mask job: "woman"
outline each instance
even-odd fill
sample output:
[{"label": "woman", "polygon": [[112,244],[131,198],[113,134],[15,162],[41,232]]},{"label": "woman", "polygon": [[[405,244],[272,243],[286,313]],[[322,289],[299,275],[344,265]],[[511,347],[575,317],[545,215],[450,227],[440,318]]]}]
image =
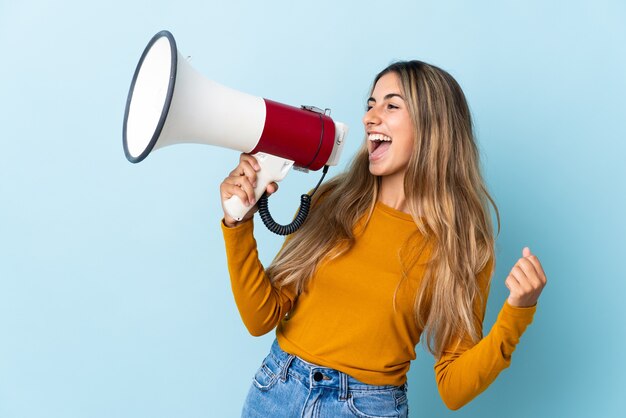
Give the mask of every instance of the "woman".
[{"label": "woman", "polygon": [[[421,336],[437,360],[435,370],[440,395],[448,408],[458,409],[487,388],[503,368],[507,368],[518,340],[532,320],[538,298],[547,280],[539,261],[526,247],[505,282],[510,292],[490,333],[482,338],[482,326],[491,275],[494,270],[494,236],[488,204],[493,204],[482,179],[469,110],[462,89],[446,71],[419,61],[394,63],[376,76],[363,121],[367,137],[348,171],[323,184],[315,195],[310,217],[300,230],[288,238],[273,263],[266,270],[260,264],[253,235],[254,186],[257,163],[250,155],[242,155],[238,166],[221,184],[222,201],[236,194],[253,209],[240,223],[224,214],[223,229],[234,296],[245,325],[252,335],[263,335],[276,327],[277,340],[257,373],[244,407],[243,416],[276,417],[336,417],[407,416],[406,375]],[[267,191],[273,193],[278,185],[270,184]]]}]

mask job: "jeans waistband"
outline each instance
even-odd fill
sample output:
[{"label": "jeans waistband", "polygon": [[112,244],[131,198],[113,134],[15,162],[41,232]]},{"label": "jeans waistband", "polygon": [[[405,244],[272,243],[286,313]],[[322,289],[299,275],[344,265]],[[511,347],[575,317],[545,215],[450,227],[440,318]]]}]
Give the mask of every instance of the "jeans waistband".
[{"label": "jeans waistband", "polygon": [[[275,340],[269,353],[279,365],[279,378],[284,381],[289,374],[297,378],[305,385],[311,387],[324,387],[333,388],[339,390],[340,399],[347,400],[349,392],[358,391],[385,391],[400,388],[392,385],[372,385],[364,383],[344,373],[334,369],[310,363],[294,355],[287,353],[281,349],[277,341]],[[400,387],[406,390],[406,384]]]}]

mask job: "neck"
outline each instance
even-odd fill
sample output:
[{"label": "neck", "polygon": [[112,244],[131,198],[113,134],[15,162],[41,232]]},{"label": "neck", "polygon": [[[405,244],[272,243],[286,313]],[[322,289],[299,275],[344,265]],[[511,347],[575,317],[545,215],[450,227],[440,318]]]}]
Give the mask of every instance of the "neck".
[{"label": "neck", "polygon": [[378,195],[378,201],[401,212],[409,213],[404,190],[404,176],[382,176],[381,178],[380,187]]}]

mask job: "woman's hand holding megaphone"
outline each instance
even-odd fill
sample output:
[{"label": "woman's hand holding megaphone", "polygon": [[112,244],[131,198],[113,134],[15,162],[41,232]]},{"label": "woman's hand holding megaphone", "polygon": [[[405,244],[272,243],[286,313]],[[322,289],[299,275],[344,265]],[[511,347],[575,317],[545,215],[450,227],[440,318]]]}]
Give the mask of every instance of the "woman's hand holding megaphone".
[{"label": "woman's hand holding megaphone", "polygon": [[[228,227],[233,227],[252,218],[254,214],[258,209],[254,190],[256,186],[257,174],[261,167],[253,156],[249,154],[242,153],[240,157],[240,161],[236,168],[224,180],[220,186],[220,191],[222,206],[224,202],[234,196],[238,196],[244,204],[251,208],[242,219],[238,221],[231,217],[223,206],[224,214],[224,224]],[[269,196],[278,190],[278,184],[275,182],[270,182],[266,188],[266,192]]]}]

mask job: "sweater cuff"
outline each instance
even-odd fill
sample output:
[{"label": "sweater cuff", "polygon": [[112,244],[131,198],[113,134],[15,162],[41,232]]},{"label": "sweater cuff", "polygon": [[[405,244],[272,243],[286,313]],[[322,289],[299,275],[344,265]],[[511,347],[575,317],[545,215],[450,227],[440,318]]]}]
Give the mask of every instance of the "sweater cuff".
[{"label": "sweater cuff", "polygon": [[536,304],[532,306],[528,307],[516,307],[511,305],[505,300],[502,310],[502,312],[506,315],[516,319],[521,320],[527,319],[529,323],[532,322],[533,317],[536,311],[537,306]]},{"label": "sweater cuff", "polygon": [[253,217],[235,226],[231,227],[226,226],[223,217],[220,223],[221,227],[225,238],[236,238],[242,234],[247,234],[253,231]]},{"label": "sweater cuff", "polygon": [[517,307],[511,306],[506,300],[498,316],[497,322],[501,331],[503,332],[502,336],[507,343],[514,347],[519,341],[519,339],[533,320],[534,314],[536,310],[536,305],[531,307]]},{"label": "sweater cuff", "polygon": [[229,267],[230,265],[237,266],[244,262],[256,249],[256,241],[253,234],[254,226],[252,218],[233,227],[227,227],[222,220],[221,224]]}]

